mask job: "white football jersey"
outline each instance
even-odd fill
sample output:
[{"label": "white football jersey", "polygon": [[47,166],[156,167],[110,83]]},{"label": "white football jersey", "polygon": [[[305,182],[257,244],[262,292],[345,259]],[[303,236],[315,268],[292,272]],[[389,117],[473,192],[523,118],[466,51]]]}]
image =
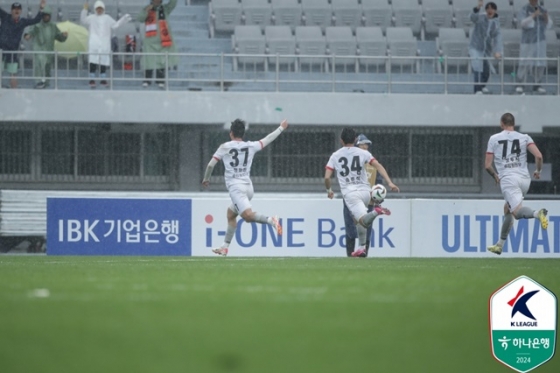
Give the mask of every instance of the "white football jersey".
[{"label": "white football jersey", "polygon": [[505,130],[490,137],[487,150],[487,154],[494,154],[494,163],[500,179],[506,176],[519,176],[531,178],[527,168],[527,149],[529,145],[534,144],[533,139],[528,135],[520,133],[516,131],[510,131]]},{"label": "white football jersey", "polygon": [[371,186],[370,185],[365,167],[366,164],[370,164],[376,159],[367,151],[353,146],[351,147],[343,147],[332,154],[325,168],[327,168],[335,171],[343,195],[351,191],[366,190],[370,190]]},{"label": "white football jersey", "polygon": [[224,172],[226,186],[229,188],[230,185],[239,184],[252,184],[250,177],[251,166],[255,154],[259,151],[263,149],[263,144],[259,141],[229,141],[221,145],[212,157],[219,161],[222,160],[225,168],[225,174]]}]

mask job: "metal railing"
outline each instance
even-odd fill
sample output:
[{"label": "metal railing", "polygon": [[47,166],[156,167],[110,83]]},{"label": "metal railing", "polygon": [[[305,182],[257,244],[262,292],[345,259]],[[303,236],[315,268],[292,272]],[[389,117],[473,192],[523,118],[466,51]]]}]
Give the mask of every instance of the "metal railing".
[{"label": "metal railing", "polygon": [[[164,58],[166,74],[163,89],[171,90],[306,92],[422,93],[451,94],[464,94],[473,93],[474,80],[469,57],[425,56],[349,56],[323,55],[299,55],[180,53],[162,55],[138,53],[112,53],[112,68],[107,69],[108,90],[122,90],[139,89],[146,79],[141,66],[142,56],[157,55]],[[50,87],[56,89],[88,89],[87,83],[90,79],[87,53],[70,56],[53,52],[19,51],[20,68],[16,76],[19,88],[31,88],[37,80],[50,79]],[[560,58],[524,59],[506,57],[500,60],[488,59],[495,67],[496,73],[492,74],[487,85],[493,94],[512,94],[518,85],[537,85],[545,88],[548,94],[560,95]],[[541,82],[518,82],[515,77],[520,60],[544,63],[545,69]],[[51,77],[34,76],[35,58],[37,54],[53,56]],[[0,72],[3,83],[10,77]]]}]

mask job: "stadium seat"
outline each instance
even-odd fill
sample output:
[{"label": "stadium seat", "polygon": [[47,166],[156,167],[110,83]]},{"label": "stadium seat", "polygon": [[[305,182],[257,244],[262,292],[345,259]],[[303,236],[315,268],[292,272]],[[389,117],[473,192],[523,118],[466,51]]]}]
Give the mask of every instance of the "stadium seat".
[{"label": "stadium seat", "polygon": [[391,27],[391,23],[393,18],[393,11],[391,5],[385,0],[361,0],[363,14],[364,18],[363,23],[365,27],[380,27],[385,34],[387,27]]},{"label": "stadium seat", "polygon": [[514,10],[510,3],[510,0],[491,0],[496,3],[498,9],[497,12],[499,16],[500,23],[501,29],[513,29],[515,25],[514,22]]},{"label": "stadium seat", "polygon": [[[560,2],[557,1],[553,2],[550,1],[545,4],[545,8],[547,9],[549,16],[552,20],[553,24],[552,29],[558,34],[556,35],[560,34]],[[516,9],[519,10],[519,8]],[[520,21],[519,19],[518,22]]]},{"label": "stadium seat", "polygon": [[319,26],[324,33],[326,27],[332,26],[333,20],[333,14],[331,4],[329,4],[328,0],[302,0],[302,5],[303,15],[302,19],[305,26]]},{"label": "stadium seat", "polygon": [[418,0],[392,0],[392,5],[394,16],[394,23],[395,27],[409,27],[414,35],[419,35],[423,40],[422,22],[423,14],[422,7],[418,4]]},{"label": "stadium seat", "polygon": [[[334,56],[334,66],[332,66],[333,59],[331,57],[331,66],[333,69],[337,66],[346,66],[351,65],[355,67],[357,66],[357,60],[356,56],[357,46],[356,39],[352,32],[351,28],[347,26],[341,26],[337,27],[327,27],[326,30],[327,51],[329,55]],[[339,56],[353,56],[351,57],[337,57]]]},{"label": "stadium seat", "polygon": [[511,71],[518,65],[518,60],[520,51],[521,31],[520,29],[505,29],[501,30],[503,43],[503,47],[504,51],[503,56],[505,58],[510,58],[504,60],[504,67]]},{"label": "stadium seat", "polygon": [[[296,42],[291,30],[290,26],[267,26],[265,29],[265,39],[267,46],[267,54],[269,54],[268,61],[269,65],[274,65],[277,63],[280,65],[294,66],[294,71],[297,71],[297,66],[295,54],[296,54]],[[279,55],[278,61],[276,55]]]},{"label": "stadium seat", "polygon": [[212,0],[209,4],[209,17],[210,37],[213,38],[217,32],[233,32],[236,26],[241,25],[242,21],[242,13],[243,13],[241,5],[237,0]]},{"label": "stadium seat", "polygon": [[312,66],[318,65],[325,68],[325,71],[328,71],[328,64],[326,56],[326,41],[319,26],[300,26],[295,28],[295,34],[297,49],[299,70],[301,71],[301,67],[307,65],[311,71]]},{"label": "stadium seat", "polygon": [[272,8],[268,0],[242,0],[241,4],[243,9],[243,17],[242,17],[244,25],[259,25],[263,29],[267,26],[272,25]]},{"label": "stadium seat", "polygon": [[278,26],[282,25],[286,25],[291,27],[292,33],[295,29],[295,27],[302,25],[302,8],[300,3],[296,0],[272,0],[273,18],[274,24]]},{"label": "stadium seat", "polygon": [[[357,50],[358,58],[358,67],[366,67],[366,72],[371,65],[377,68],[381,66],[386,66],[387,60],[387,39],[383,36],[381,27],[361,27],[356,29]],[[364,57],[382,57],[380,58],[362,58]]]},{"label": "stadium seat", "polygon": [[[436,44],[439,55],[445,57],[452,57],[458,59],[447,59],[447,67],[454,67],[458,69],[470,66],[469,49],[469,41],[463,29],[461,28],[440,28],[438,36],[436,39]],[[443,60],[437,64],[438,73],[443,72],[445,68]]]},{"label": "stadium seat", "polygon": [[[393,28],[388,28],[387,33],[388,53],[391,58],[389,58],[391,68],[397,66],[402,69],[406,66],[410,66],[412,72],[419,72],[419,62],[416,57],[419,53],[417,44],[417,40],[414,36],[411,29],[408,27],[395,27]],[[407,58],[392,58],[394,57],[409,57]]]},{"label": "stadium seat", "polygon": [[470,18],[470,15],[473,9],[477,5],[471,0],[453,0],[453,9],[455,17],[454,19],[455,27],[458,28],[463,28],[468,35],[473,24]]},{"label": "stadium seat", "polygon": [[361,26],[363,17],[362,13],[362,9],[360,5],[357,0],[331,0],[331,2],[334,18],[334,26],[346,26],[351,27],[353,33],[356,28]]},{"label": "stadium seat", "polygon": [[453,9],[447,0],[422,0],[422,4],[424,15],[424,30],[426,34],[437,34],[440,28],[448,28],[452,27],[453,21]]},{"label": "stadium seat", "polygon": [[267,63],[267,58],[264,56],[266,52],[266,44],[264,36],[261,31],[260,26],[254,25],[246,26],[243,25],[234,27],[234,32],[232,36],[232,48],[235,54],[240,56],[234,56],[233,61],[233,70],[237,72],[239,64],[263,65],[265,72],[268,68]]},{"label": "stadium seat", "polygon": [[552,58],[555,60],[547,60],[547,68],[557,68],[558,64],[558,58],[560,54],[560,47],[559,40],[556,33],[555,29],[550,29],[545,32],[545,35],[547,47],[547,58]]}]

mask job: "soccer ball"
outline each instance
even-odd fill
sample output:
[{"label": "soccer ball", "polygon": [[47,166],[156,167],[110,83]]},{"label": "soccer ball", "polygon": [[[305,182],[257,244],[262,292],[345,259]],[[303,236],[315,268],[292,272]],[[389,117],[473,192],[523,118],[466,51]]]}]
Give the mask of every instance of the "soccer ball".
[{"label": "soccer ball", "polygon": [[383,202],[386,196],[387,192],[386,188],[381,184],[377,184],[372,187],[371,192],[371,198],[375,201],[379,203]]}]

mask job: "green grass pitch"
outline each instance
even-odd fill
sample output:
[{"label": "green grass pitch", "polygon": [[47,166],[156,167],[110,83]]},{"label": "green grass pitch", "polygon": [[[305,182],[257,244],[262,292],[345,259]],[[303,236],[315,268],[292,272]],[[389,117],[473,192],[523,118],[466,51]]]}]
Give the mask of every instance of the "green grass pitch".
[{"label": "green grass pitch", "polygon": [[[423,372],[512,372],[492,357],[488,327],[488,301],[492,292],[519,275],[528,275],[560,296],[560,259],[418,259],[290,258],[200,258],[0,256],[0,373],[175,372],[314,372]],[[534,372],[560,373],[560,358],[556,356]]]}]

